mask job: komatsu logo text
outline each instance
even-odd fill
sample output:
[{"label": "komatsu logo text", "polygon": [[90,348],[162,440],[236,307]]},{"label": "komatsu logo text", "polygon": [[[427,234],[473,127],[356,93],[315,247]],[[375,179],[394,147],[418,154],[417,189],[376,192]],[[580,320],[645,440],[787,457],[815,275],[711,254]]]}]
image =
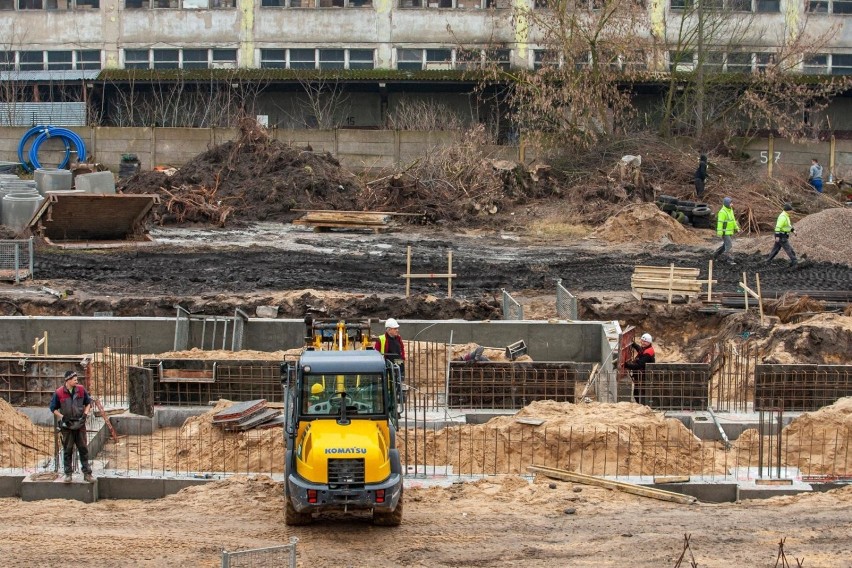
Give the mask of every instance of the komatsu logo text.
[{"label": "komatsu logo text", "polygon": [[366,454],[367,452],[366,448],[353,447],[349,448],[325,448],[325,454]]}]

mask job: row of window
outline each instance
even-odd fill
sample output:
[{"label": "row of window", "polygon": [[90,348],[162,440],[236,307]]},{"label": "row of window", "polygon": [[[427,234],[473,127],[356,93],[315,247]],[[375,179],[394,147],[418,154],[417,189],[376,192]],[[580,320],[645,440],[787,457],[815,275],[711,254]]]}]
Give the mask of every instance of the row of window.
[{"label": "row of window", "polygon": [[[236,0],[124,0],[124,7],[129,10],[146,9],[232,9],[236,7]],[[0,10],[88,10],[100,8],[100,0],[0,0]],[[512,0],[398,0],[398,7],[405,8],[474,9],[508,9],[512,7]],[[371,7],[374,0],[261,0],[261,7],[308,8],[354,8]],[[708,9],[731,10],[740,12],[773,13],[780,13],[780,0],[704,0],[703,6]],[[804,0],[805,11],[813,13],[852,14],[852,0]],[[697,0],[670,0],[671,10],[678,11],[691,9]],[[577,0],[578,4],[586,5],[592,9],[599,8],[600,0]],[[548,9],[548,0],[532,0],[535,8]],[[636,1],[644,6],[643,0]]]},{"label": "row of window", "polygon": [[[375,69],[375,51],[371,49],[322,48],[260,49],[260,68],[269,69]],[[396,69],[413,71],[451,69],[476,69],[491,65],[506,69],[510,68],[511,49],[473,50],[442,48],[396,48]],[[124,69],[218,69],[237,68],[237,49],[219,48],[186,48],[182,49],[124,49]],[[100,70],[102,66],[101,52],[97,50],[58,50],[52,51],[28,50],[24,51],[0,51],[0,70],[42,71],[47,70]],[[758,72],[773,64],[773,54],[758,52],[733,52],[709,51],[704,54],[704,70],[737,73]],[[806,74],[852,75],[852,54],[813,54],[804,59],[801,71]],[[569,63],[578,69],[592,65],[592,54],[588,53],[570,62],[565,61],[563,56],[547,50],[533,50],[533,65],[536,70],[546,66],[563,66]],[[615,69],[647,70],[647,59],[643,51],[636,51],[628,55],[602,54],[605,64]],[[673,51],[668,53],[669,71],[692,72],[699,63],[695,51]]]},{"label": "row of window", "polygon": [[61,70],[98,70],[102,69],[101,54],[100,50],[66,50],[44,51],[29,50],[27,51],[0,51],[0,70],[11,70],[15,69],[24,71]]}]

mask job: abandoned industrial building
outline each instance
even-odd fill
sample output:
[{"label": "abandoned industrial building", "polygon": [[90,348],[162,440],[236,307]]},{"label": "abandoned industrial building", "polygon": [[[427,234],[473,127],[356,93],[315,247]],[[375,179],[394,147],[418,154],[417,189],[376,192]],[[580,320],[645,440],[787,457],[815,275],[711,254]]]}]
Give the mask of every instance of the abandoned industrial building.
[{"label": "abandoned industrial building", "polygon": [[[195,92],[212,98],[230,92],[229,104],[236,101],[267,120],[270,127],[388,127],[388,110],[402,101],[438,97],[461,116],[484,123],[502,112],[498,104],[470,100],[481,76],[470,72],[485,67],[504,71],[535,70],[544,65],[582,66],[591,64],[591,52],[568,58],[528,20],[534,15],[565,9],[565,1],[527,0],[273,0],[122,0],[106,3],[95,0],[1,0],[2,48],[0,59],[3,105],[28,102],[86,103],[85,124],[131,126],[224,126],[209,118],[186,113],[186,125],[166,116],[152,117],[116,110],[164,88],[152,85],[179,84],[181,93]],[[646,71],[649,77],[636,93],[660,92],[667,72],[690,72],[699,67],[725,73],[756,73],[772,64],[792,39],[805,33],[814,40],[789,67],[790,72],[811,75],[852,74],[852,38],[845,25],[852,3],[846,0],[759,0],[715,1],[706,7],[688,0],[632,3],[631,22],[641,43],[629,53],[620,53],[608,63],[619,68]],[[346,110],[335,111],[331,125],[315,112],[296,109],[307,85],[347,93]],[[703,44],[685,36],[681,21],[705,23]],[[4,124],[24,126],[33,124],[32,108],[17,118],[3,117]],[[592,13],[619,1],[582,7]],[[835,129],[845,129],[842,118],[833,122]]]}]

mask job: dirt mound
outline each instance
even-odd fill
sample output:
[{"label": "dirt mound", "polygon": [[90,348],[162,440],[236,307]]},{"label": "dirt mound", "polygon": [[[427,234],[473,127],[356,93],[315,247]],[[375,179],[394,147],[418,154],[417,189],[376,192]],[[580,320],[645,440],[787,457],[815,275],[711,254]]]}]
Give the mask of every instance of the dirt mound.
[{"label": "dirt mound", "polygon": [[[706,448],[679,420],[666,418],[647,407],[632,403],[576,405],[551,401],[539,401],[529,405],[513,416],[497,417],[482,425],[454,426],[426,434],[425,448],[420,451],[437,466],[450,464],[457,473],[492,471],[502,473],[525,473],[526,466],[535,463],[596,475],[627,474],[658,474],[669,472],[703,472],[712,462],[712,448]],[[523,439],[523,456],[512,451],[492,452],[495,447],[516,448]],[[413,435],[406,435],[407,451],[414,452]],[[517,420],[526,418],[544,420],[539,426]]]},{"label": "dirt mound", "polygon": [[135,175],[120,183],[118,189],[124,193],[155,193],[161,196],[159,211],[160,222],[199,222],[223,225],[229,221],[277,221],[294,218],[291,209],[355,209],[358,194],[362,187],[357,178],[328,153],[315,153],[309,148],[296,148],[273,139],[252,120],[242,124],[238,139],[216,146],[192,159],[171,176],[158,172],[148,172]]},{"label": "dirt mound", "polygon": [[169,437],[164,444],[164,456],[174,456],[174,462],[181,471],[203,471],[207,472],[224,471],[232,472],[247,471],[264,471],[272,473],[283,473],[283,459],[273,459],[284,455],[284,440],[280,426],[261,429],[254,429],[241,432],[226,432],[221,428],[213,424],[213,415],[232,406],[232,401],[220,400],[211,410],[201,415],[187,419],[180,429],[176,438]]},{"label": "dirt mound", "polygon": [[[812,412],[802,414],[783,429],[782,461],[785,466],[797,467],[805,475],[820,475],[844,473],[849,470],[850,451],[852,444],[852,396],[839,399],[833,404]],[[759,435],[756,429],[745,430],[734,444],[734,449],[743,459],[739,462],[741,466],[758,464]],[[765,463],[772,463],[769,453],[772,448],[765,437],[764,452]]]},{"label": "dirt mound", "polygon": [[681,224],[661,210],[654,203],[642,203],[628,205],[611,217],[600,227],[593,232],[590,237],[604,240],[610,243],[619,243],[638,242],[647,243],[702,244],[703,240],[692,233]]},{"label": "dirt mound", "polygon": [[53,435],[49,428],[40,427],[33,424],[27,416],[17,410],[4,400],[0,398],[0,467],[34,467],[42,459],[51,455],[53,451]]},{"label": "dirt mound", "polygon": [[780,324],[773,327],[766,338],[762,343],[764,352],[763,362],[779,364],[812,363],[827,364],[849,364],[849,353],[852,353],[852,317],[827,313],[814,316],[800,323]]}]

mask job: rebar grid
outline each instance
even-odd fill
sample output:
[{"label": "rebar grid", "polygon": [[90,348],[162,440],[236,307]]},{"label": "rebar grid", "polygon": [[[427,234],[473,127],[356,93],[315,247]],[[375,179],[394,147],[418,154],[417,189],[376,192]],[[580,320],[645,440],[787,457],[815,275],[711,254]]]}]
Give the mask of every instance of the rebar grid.
[{"label": "rebar grid", "polygon": [[126,404],[128,393],[128,366],[140,366],[141,362],[140,350],[141,346],[141,338],[114,337],[104,336],[95,338],[92,362],[88,374],[88,381],[87,388],[92,396],[97,397],[105,406],[114,406]]},{"label": "rebar grid", "polygon": [[[170,360],[176,364],[186,365],[188,377],[163,377],[162,372],[168,361],[145,359],[143,365],[153,370],[153,392],[154,404],[181,406],[192,406],[205,405],[220,399],[225,399],[237,402],[260,399],[264,399],[270,402],[283,402],[283,393],[281,387],[281,365],[280,361],[198,360]],[[199,370],[210,376],[202,382],[198,380]],[[181,367],[170,367],[173,371]]]},{"label": "rebar grid", "polygon": [[754,406],[755,410],[811,411],[827,406],[844,397],[852,396],[852,366],[816,365],[757,365],[755,369],[755,381]]},{"label": "rebar grid", "polygon": [[[687,475],[703,479],[737,480],[763,476],[754,472],[762,465],[772,464],[772,476],[813,481],[852,480],[852,426],[801,419],[778,432],[768,428],[763,437],[754,429],[745,431],[727,452],[719,441],[701,441],[677,420],[629,425],[532,425],[508,416],[485,425],[431,426],[415,428],[413,419],[397,433],[397,443],[407,476],[451,476],[525,474],[530,465],[553,467],[591,475],[622,477]],[[107,474],[145,476],[267,474],[283,474],[285,444],[281,426],[233,432],[214,426],[207,415],[188,419],[182,427],[160,429],[151,434],[120,435],[116,440],[108,439],[94,458],[102,463]],[[0,430],[0,468],[4,471],[45,471],[51,468],[55,447],[54,429],[21,422],[4,424]]]},{"label": "rebar grid", "polygon": [[474,363],[462,362],[450,362],[447,395],[447,406],[451,408],[480,409],[520,409],[534,401],[549,400],[560,402],[575,402],[578,394],[585,385],[591,372],[591,364],[583,363],[523,363],[481,362]]}]

